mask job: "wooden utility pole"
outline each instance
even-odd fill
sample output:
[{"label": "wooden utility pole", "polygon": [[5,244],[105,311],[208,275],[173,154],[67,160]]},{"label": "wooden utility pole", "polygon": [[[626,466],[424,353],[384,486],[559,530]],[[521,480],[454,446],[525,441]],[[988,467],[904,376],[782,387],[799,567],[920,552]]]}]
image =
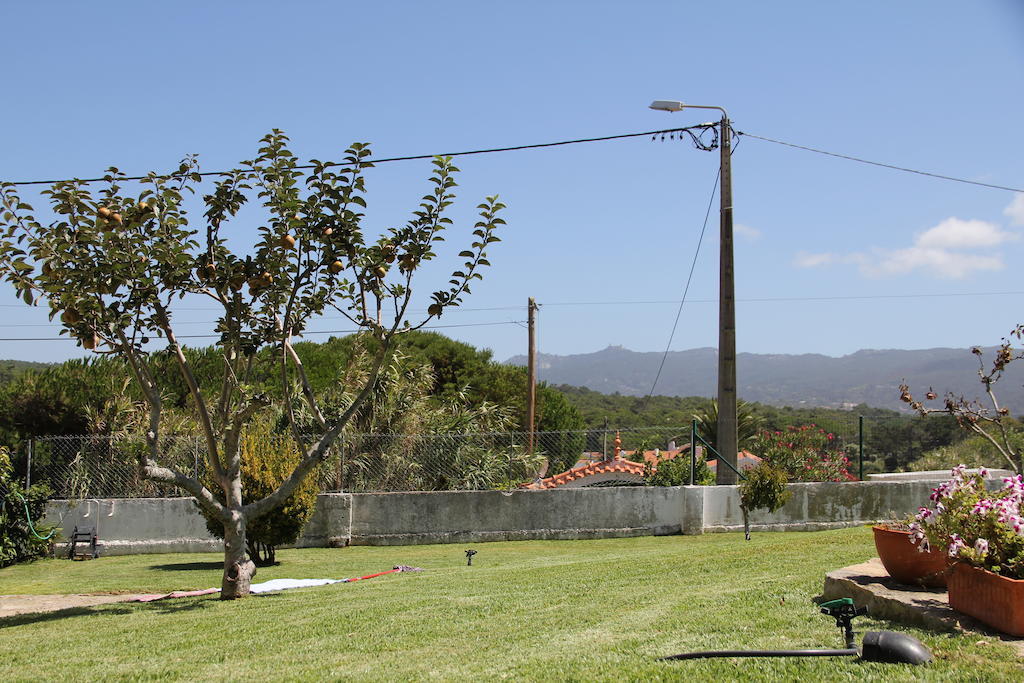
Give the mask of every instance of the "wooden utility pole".
[{"label": "wooden utility pole", "polygon": [[528,375],[527,398],[527,411],[528,453],[533,454],[535,447],[536,386],[536,342],[535,313],[537,306],[533,297],[528,297]]}]

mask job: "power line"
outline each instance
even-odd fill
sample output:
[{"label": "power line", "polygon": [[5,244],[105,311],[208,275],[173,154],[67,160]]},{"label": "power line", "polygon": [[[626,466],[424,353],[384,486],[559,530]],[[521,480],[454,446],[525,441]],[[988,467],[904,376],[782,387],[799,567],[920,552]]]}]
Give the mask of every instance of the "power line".
[{"label": "power line", "polygon": [[[736,298],[737,303],[805,302],[826,301],[838,301],[941,298],[998,296],[1017,296],[1024,295],[1024,290],[1018,291],[984,292],[899,294],[885,295],[858,295],[803,297],[778,297]],[[671,305],[681,305],[683,300],[623,300],[621,301],[589,301],[544,303],[545,306],[573,307],[602,306]],[[508,305],[491,307],[452,309],[449,313],[521,310],[522,305]],[[59,326],[59,322],[51,323],[22,323],[0,324],[0,328]],[[215,324],[215,320],[199,321],[176,322],[177,325]],[[691,299],[685,300],[691,303],[718,303],[717,299]],[[177,308],[174,310],[205,311],[216,311],[221,310],[216,308]],[[26,309],[25,304],[0,304],[0,307],[6,307]],[[341,316],[325,316],[319,320],[342,319]]]},{"label": "power line", "polygon": [[[377,159],[368,158],[359,163],[366,164],[377,164],[395,162],[432,159],[439,156],[446,157],[454,157],[495,153],[562,146],[648,136],[654,136],[679,133],[717,126],[717,123],[703,123],[686,127],[577,139],[473,150],[440,154],[409,155]],[[72,182],[89,183],[106,182],[105,178],[21,181],[6,183],[14,186],[48,185],[60,182]],[[202,177],[208,177],[229,175],[232,171],[208,171],[197,174]],[[117,178],[118,182],[147,180],[149,176],[130,176]],[[349,166],[354,164],[342,162],[329,162],[322,165],[326,167]],[[311,169],[316,167],[312,164],[296,165],[295,169]],[[175,175],[157,176],[166,179]]]},{"label": "power line", "polygon": [[[702,123],[686,127],[558,141],[472,150],[439,154],[406,155],[379,159],[367,159],[364,163],[378,164],[392,162],[432,159],[437,156],[455,157],[535,149],[649,136],[680,134],[693,130],[713,128],[718,123]],[[1024,189],[982,182],[875,161],[797,144],[736,130],[736,135],[749,137],[772,143],[874,166],[950,181],[1020,193],[1024,193]],[[19,181],[11,182],[6,184],[17,186],[46,185],[62,182],[75,182],[88,183],[105,182],[105,178]],[[228,175],[231,171],[209,171],[198,173],[202,177],[210,177]],[[149,176],[130,176],[116,179],[120,182],[145,180]],[[330,167],[350,165],[342,162],[331,162],[324,165]],[[313,165],[297,165],[297,169],[313,169]],[[174,175],[164,175],[160,178],[170,178]]]},{"label": "power line", "polygon": [[[493,322],[428,326],[421,328],[426,330],[505,325],[515,324],[520,325],[525,321],[497,321]],[[72,338],[59,336],[57,337],[17,338],[0,338],[0,342],[37,341],[76,341]],[[330,334],[352,334],[361,330],[352,328],[351,330],[321,330],[304,332],[302,336]],[[175,335],[180,339],[200,339],[219,338],[221,335],[211,334],[197,334],[195,335]]]},{"label": "power line", "polygon": [[647,397],[648,400],[653,394],[661,375],[667,359],[691,282],[703,240],[711,210],[721,174],[721,166],[716,174],[706,213],[684,289],[677,311],[670,335],[657,372]]},{"label": "power line", "polygon": [[[935,293],[876,295],[857,295],[802,297],[776,297],[736,298],[737,303],[792,302],[817,301],[858,300],[938,298],[992,296],[1023,295],[1024,291],[1006,291],[1002,292]],[[544,306],[590,306],[623,305],[629,306],[640,305],[657,305],[680,304],[681,300],[643,300],[639,301],[602,301],[580,302],[546,302]],[[689,303],[718,303],[718,299],[689,299]]]},{"label": "power line", "polygon": [[825,155],[866,164],[940,179],[1013,192],[1024,193],[1024,189],[1010,187],[976,181],[945,175],[903,167],[832,152],[747,133],[740,131],[736,131],[737,135],[749,137],[781,145]]}]

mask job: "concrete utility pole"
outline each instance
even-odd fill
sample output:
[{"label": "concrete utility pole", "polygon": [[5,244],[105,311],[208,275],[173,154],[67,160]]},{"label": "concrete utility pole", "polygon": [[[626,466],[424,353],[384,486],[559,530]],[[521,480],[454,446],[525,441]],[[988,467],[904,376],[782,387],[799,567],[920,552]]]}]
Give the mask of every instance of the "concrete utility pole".
[{"label": "concrete utility pole", "polygon": [[536,342],[535,313],[537,306],[533,297],[528,297],[528,372],[527,407],[528,453],[533,454],[535,447],[535,425],[536,403]]},{"label": "concrete utility pole", "polygon": [[[723,109],[720,127],[720,294],[719,329],[717,449],[722,460],[736,467],[738,462],[735,300],[734,273],[733,217],[731,178],[731,131],[729,119]],[[733,469],[719,465],[716,474],[716,484],[736,484],[737,476]]]},{"label": "concrete utility pole", "polygon": [[673,112],[686,108],[719,110],[722,116],[719,124],[720,174],[720,286],[718,369],[718,414],[716,447],[721,461],[716,472],[716,484],[734,484],[738,481],[735,470],[738,460],[735,299],[734,289],[733,216],[731,179],[731,127],[727,112],[723,107],[684,104],[678,101],[659,101],[650,104],[651,109]]}]

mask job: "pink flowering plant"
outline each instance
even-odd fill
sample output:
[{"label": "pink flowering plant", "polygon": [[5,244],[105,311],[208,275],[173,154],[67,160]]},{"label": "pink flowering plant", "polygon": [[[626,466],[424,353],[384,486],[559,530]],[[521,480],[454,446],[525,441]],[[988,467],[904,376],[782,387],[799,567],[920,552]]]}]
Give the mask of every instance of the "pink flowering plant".
[{"label": "pink flowering plant", "polygon": [[990,491],[984,485],[988,472],[983,468],[974,473],[967,473],[965,464],[953,468],[951,479],[932,490],[933,507],[921,507],[910,527],[911,542],[917,544],[923,552],[933,548],[946,552],[950,558],[1014,579],[1024,579],[1024,518],[1021,507],[1024,500],[1024,479],[1020,474],[1003,478],[1003,487]]},{"label": "pink flowering plant", "polygon": [[848,471],[849,460],[845,455],[839,438],[814,424],[795,426],[790,426],[783,430],[767,430],[758,434],[750,450],[772,465],[785,471],[790,481],[847,481],[855,478]]}]

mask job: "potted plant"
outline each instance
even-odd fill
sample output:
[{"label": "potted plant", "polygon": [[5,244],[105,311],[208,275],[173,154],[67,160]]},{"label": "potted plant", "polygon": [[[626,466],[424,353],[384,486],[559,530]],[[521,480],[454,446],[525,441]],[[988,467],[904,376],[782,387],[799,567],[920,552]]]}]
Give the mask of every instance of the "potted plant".
[{"label": "potted plant", "polygon": [[943,550],[955,563],[948,585],[950,606],[996,629],[1013,636],[1024,636],[1024,510],[1024,477],[1018,475],[1004,478],[1002,487],[989,492],[985,484],[987,471],[983,469],[969,474],[963,464],[953,469],[951,479],[932,491],[933,507],[921,508],[911,526],[912,539],[923,547]]},{"label": "potted plant", "polygon": [[900,584],[936,588],[945,588],[947,584],[947,554],[935,549],[926,550],[915,544],[911,531],[912,517],[904,520],[877,523],[872,527],[876,551],[884,567],[892,579]]}]

